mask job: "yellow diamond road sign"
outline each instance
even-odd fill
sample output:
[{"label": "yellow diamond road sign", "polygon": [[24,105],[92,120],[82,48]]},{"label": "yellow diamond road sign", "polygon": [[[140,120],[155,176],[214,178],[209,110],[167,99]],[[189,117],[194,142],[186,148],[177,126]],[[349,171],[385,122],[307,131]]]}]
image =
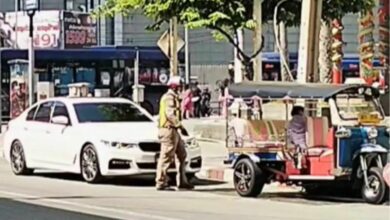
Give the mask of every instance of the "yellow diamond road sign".
[{"label": "yellow diamond road sign", "polygon": [[[170,36],[169,31],[165,31],[160,38],[157,43],[157,44],[163,52],[169,59],[170,55]],[[178,37],[177,40],[177,52],[178,52],[182,49],[185,44],[184,40],[182,38]]]}]

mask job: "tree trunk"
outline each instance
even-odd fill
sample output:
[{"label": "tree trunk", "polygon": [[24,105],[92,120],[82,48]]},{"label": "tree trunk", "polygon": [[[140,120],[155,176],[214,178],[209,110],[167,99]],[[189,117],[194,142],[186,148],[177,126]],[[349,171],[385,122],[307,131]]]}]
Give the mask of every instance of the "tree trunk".
[{"label": "tree trunk", "polygon": [[332,38],[331,43],[332,41],[331,47],[332,55],[331,59],[332,63],[332,83],[337,84],[343,83],[342,82],[342,65],[343,53],[342,49],[343,45],[342,32],[343,28],[344,28],[341,22],[341,20],[336,19],[332,21],[332,31],[331,29],[332,34]]},{"label": "tree trunk", "polygon": [[[287,28],[284,22],[280,22],[279,27],[279,34],[281,50],[281,54],[280,55],[285,57],[287,63],[289,66],[289,60],[288,41],[288,35]],[[286,68],[282,61],[282,59],[280,59],[281,63],[281,81],[291,81],[294,79],[290,79],[288,72],[288,69],[290,68]]]},{"label": "tree trunk", "polygon": [[382,66],[389,68],[390,62],[390,46],[389,48],[390,41],[389,37],[390,33],[389,28],[390,23],[389,12],[390,14],[389,0],[380,0],[380,7],[378,12],[379,24],[379,49],[380,59]]},{"label": "tree trunk", "polygon": [[368,85],[372,85],[374,78],[373,70],[374,48],[374,30],[375,26],[373,20],[373,14],[371,9],[364,14],[360,13],[359,24],[359,40],[360,48],[359,46],[360,54],[360,76],[366,81]]},{"label": "tree trunk", "polygon": [[319,72],[320,76],[319,78],[321,83],[328,83],[332,81],[331,75],[332,63],[330,55],[331,55],[332,36],[331,27],[330,25],[331,21],[327,21],[321,20],[320,38],[319,53]]}]

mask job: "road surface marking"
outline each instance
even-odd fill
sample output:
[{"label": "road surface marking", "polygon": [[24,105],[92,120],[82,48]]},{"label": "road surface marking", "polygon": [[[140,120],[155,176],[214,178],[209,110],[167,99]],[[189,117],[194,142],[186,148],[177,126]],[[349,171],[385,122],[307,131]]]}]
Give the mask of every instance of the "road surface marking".
[{"label": "road surface marking", "polygon": [[[18,201],[31,204],[41,205],[48,207],[58,208],[64,210],[80,212],[88,214],[98,215],[110,218],[117,217],[119,213],[119,215],[124,217],[128,219],[131,217],[136,217],[157,220],[182,220],[177,218],[165,217],[163,216],[144,213],[129,211],[119,209],[102,207],[98,206],[88,205],[80,203],[71,202],[58,200],[59,199],[46,199],[44,198],[40,199],[40,196],[4,191],[0,190],[0,194],[13,197],[22,197],[20,198],[9,198]],[[73,209],[70,207],[55,206],[55,204],[60,205],[73,206],[79,209]],[[80,208],[88,209],[92,211],[98,211],[96,212],[89,212],[85,210],[80,210]],[[33,200],[29,199],[38,199],[41,201]]]}]

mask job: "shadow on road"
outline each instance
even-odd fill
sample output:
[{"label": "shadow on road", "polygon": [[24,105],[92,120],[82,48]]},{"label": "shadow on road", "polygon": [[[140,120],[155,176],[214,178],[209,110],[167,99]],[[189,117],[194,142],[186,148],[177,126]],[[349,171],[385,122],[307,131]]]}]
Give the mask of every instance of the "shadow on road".
[{"label": "shadow on road", "polygon": [[[139,176],[125,177],[107,178],[98,184],[105,185],[129,186],[144,187],[155,187],[155,182],[153,174],[146,176]],[[33,175],[35,176],[47,178],[57,179],[69,181],[73,181],[84,182],[84,181],[80,175],[68,173],[37,173]],[[195,177],[190,182],[197,186],[201,186],[216,185],[223,184],[224,182],[209,180],[204,179],[200,179]],[[174,181],[170,184],[174,186]]]},{"label": "shadow on road", "polygon": [[1,219],[13,220],[24,219],[48,219],[65,220],[69,219],[90,220],[107,220],[111,218],[106,218],[94,215],[78,213],[78,212],[69,211],[37,205],[22,202],[11,199],[0,198],[0,213]]},{"label": "shadow on road", "polygon": [[[339,203],[351,204],[352,203],[365,203],[361,198],[357,197],[346,196],[342,194],[330,193],[332,194],[309,194],[302,192],[263,192],[259,197],[253,199],[266,199],[274,201],[288,202],[295,203],[307,204],[320,205],[329,205]],[[239,196],[233,188],[220,188],[212,189],[198,189],[195,191],[202,192],[215,193],[220,195]],[[383,205],[390,205],[390,202],[388,202]]]}]

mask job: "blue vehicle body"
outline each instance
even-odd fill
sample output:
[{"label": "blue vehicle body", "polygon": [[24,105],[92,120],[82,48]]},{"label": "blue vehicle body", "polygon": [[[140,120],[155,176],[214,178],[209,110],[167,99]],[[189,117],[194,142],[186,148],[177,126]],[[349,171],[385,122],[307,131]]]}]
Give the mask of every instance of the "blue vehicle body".
[{"label": "blue vehicle body", "polygon": [[378,135],[375,139],[375,143],[370,143],[367,132],[367,127],[353,127],[351,128],[347,128],[351,130],[351,136],[347,138],[340,139],[339,143],[338,162],[338,166],[342,168],[353,168],[353,160],[359,153],[370,152],[387,153],[382,151],[390,151],[390,141],[388,133],[387,135],[386,127],[377,127]]}]

